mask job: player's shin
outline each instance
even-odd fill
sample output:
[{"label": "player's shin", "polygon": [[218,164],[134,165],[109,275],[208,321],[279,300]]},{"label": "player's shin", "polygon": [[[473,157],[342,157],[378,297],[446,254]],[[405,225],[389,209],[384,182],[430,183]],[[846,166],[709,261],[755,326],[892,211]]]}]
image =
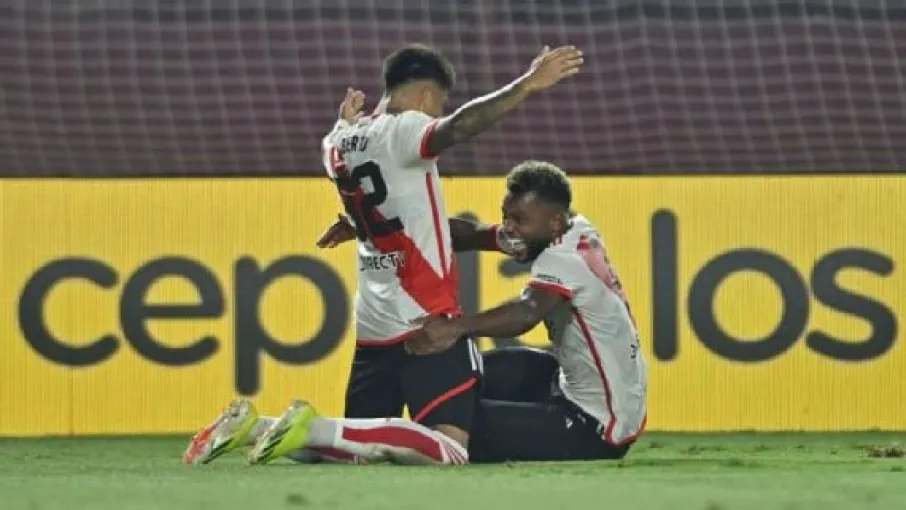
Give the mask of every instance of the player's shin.
[{"label": "player's shin", "polygon": [[355,456],[357,463],[370,463],[387,461],[399,464],[418,465],[459,465],[468,463],[468,452],[463,446],[443,434],[410,421],[398,418],[376,419],[342,419],[316,418],[311,424],[309,446],[316,449],[325,448]]}]

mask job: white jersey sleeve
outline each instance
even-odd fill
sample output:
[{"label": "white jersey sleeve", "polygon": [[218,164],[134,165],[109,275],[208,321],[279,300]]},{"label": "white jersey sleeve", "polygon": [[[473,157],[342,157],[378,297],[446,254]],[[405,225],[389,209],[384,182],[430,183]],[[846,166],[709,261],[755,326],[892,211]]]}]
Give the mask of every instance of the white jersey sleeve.
[{"label": "white jersey sleeve", "polygon": [[581,265],[581,260],[572,253],[557,246],[553,246],[545,250],[533,263],[531,271],[531,278],[528,285],[532,287],[544,289],[558,294],[571,301],[579,294],[583,285],[583,280],[587,279],[587,273]]},{"label": "white jersey sleeve", "polygon": [[337,167],[344,164],[340,152],[334,142],[334,135],[343,129],[351,125],[344,120],[339,119],[331,131],[321,140],[321,151],[322,163],[330,178],[334,180],[337,176]]},{"label": "white jersey sleeve", "polygon": [[433,118],[422,112],[413,110],[409,110],[397,115],[392,129],[388,134],[391,151],[403,162],[402,168],[416,168],[431,169],[431,166],[417,165],[411,164],[420,161],[432,161],[438,157],[428,150],[428,143],[438,119]]}]

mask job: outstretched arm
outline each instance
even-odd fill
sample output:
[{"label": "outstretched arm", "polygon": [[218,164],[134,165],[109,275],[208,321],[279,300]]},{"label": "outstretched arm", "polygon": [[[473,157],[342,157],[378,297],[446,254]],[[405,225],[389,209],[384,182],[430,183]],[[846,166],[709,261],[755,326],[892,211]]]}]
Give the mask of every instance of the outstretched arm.
[{"label": "outstretched arm", "polygon": [[492,93],[469,101],[452,114],[437,121],[427,140],[427,151],[435,155],[456,144],[469,139],[494,125],[499,119],[522,103],[531,95],[554,85],[563,79],[577,73],[583,61],[582,52],[573,46],[564,46],[551,51],[546,46],[535,59],[526,73],[509,84]]},{"label": "outstretched arm", "polygon": [[[450,218],[449,223],[450,232],[454,251],[497,251],[513,255],[517,255],[522,246],[506,238],[496,225],[485,225],[457,218]],[[321,248],[333,248],[339,245],[352,240],[356,238],[356,232],[349,219],[340,213],[337,221],[323,234],[316,244]]]},{"label": "outstretched arm", "polygon": [[458,218],[450,218],[449,223],[454,252],[473,251],[497,251],[513,255],[518,249],[500,230],[498,225],[486,225]]},{"label": "outstretched arm", "polygon": [[532,329],[558,307],[567,302],[567,298],[560,294],[542,288],[529,286],[519,299],[499,306],[472,316],[466,316],[450,320],[439,318],[430,320],[422,327],[426,335],[417,335],[407,346],[414,354],[429,354],[444,351],[463,336],[484,337],[512,337],[520,335]]}]

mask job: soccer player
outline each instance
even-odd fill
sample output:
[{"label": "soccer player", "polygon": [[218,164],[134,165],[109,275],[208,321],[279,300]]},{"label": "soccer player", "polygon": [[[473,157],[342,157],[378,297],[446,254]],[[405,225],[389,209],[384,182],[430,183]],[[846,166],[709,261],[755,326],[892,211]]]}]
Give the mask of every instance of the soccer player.
[{"label": "soccer player", "polygon": [[[471,338],[452,343],[443,352],[413,357],[403,344],[418,337],[420,324],[428,317],[453,316],[460,314],[451,229],[440,190],[436,159],[441,152],[482,132],[533,95],[577,73],[583,61],[582,53],[573,46],[542,50],[522,76],[491,94],[472,100],[447,117],[441,115],[455,76],[451,65],[437,50],[414,44],[392,54],[384,61],[384,96],[376,113],[366,117],[356,115],[364,100],[361,93],[349,91],[340,109],[340,119],[321,144],[326,171],[337,187],[357,235],[359,274],[355,306],[357,346],[346,393],[346,420],[321,419],[307,402],[296,402],[278,419],[259,417],[249,402],[239,401],[194,437],[184,456],[185,463],[207,463],[224,453],[256,441],[248,457],[251,464],[265,463],[277,457],[297,453],[303,447],[326,458],[446,464],[467,462],[466,448],[476,405],[476,386],[481,376],[480,356]],[[499,249],[493,227],[466,225],[475,248]],[[414,420],[400,420],[405,405]]]},{"label": "soccer player", "polygon": [[[638,333],[617,272],[610,263],[601,236],[584,217],[571,213],[571,188],[567,177],[560,169],[548,163],[528,161],[518,166],[508,175],[508,192],[503,202],[503,239],[520,248],[511,252],[519,260],[532,263],[532,278],[520,299],[475,316],[450,320],[433,319],[424,325],[425,336],[412,340],[408,346],[415,354],[439,353],[461,336],[518,336],[544,321],[553,347],[553,353],[531,348],[504,348],[483,355],[484,374],[478,410],[469,445],[469,462],[581,460],[622,458],[643,430],[646,416],[647,367],[639,346]],[[349,225],[329,231],[318,243],[334,246],[354,238],[354,230]],[[453,246],[468,250],[469,229],[453,229]]]},{"label": "soccer player", "polygon": [[503,202],[503,228],[509,237],[522,241],[526,247],[521,259],[532,262],[531,279],[520,298],[476,315],[451,319],[433,318],[424,326],[425,335],[408,344],[415,354],[430,355],[447,350],[460,337],[517,337],[544,321],[552,347],[552,354],[530,349],[505,349],[485,355],[485,381],[469,447],[470,461],[621,459],[644,429],[646,420],[647,365],[639,346],[638,332],[619,278],[609,260],[603,239],[587,219],[571,212],[571,191],[568,179],[560,169],[548,163],[528,161],[518,166],[507,176],[507,194]]}]

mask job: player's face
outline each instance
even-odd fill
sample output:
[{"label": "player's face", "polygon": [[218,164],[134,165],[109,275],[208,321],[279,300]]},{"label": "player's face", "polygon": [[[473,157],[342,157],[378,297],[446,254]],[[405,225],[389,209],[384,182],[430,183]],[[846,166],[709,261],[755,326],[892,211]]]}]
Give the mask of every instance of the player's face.
[{"label": "player's face", "polygon": [[418,109],[430,116],[437,118],[442,116],[447,99],[447,92],[441,87],[436,84],[429,82],[420,90],[419,99],[419,105]]},{"label": "player's face", "polygon": [[513,238],[523,241],[526,246],[526,255],[519,260],[526,262],[534,260],[553,242],[554,238],[562,232],[566,215],[535,197],[534,192],[516,196],[509,194],[505,197],[502,210],[503,214],[503,227],[506,234]]}]

